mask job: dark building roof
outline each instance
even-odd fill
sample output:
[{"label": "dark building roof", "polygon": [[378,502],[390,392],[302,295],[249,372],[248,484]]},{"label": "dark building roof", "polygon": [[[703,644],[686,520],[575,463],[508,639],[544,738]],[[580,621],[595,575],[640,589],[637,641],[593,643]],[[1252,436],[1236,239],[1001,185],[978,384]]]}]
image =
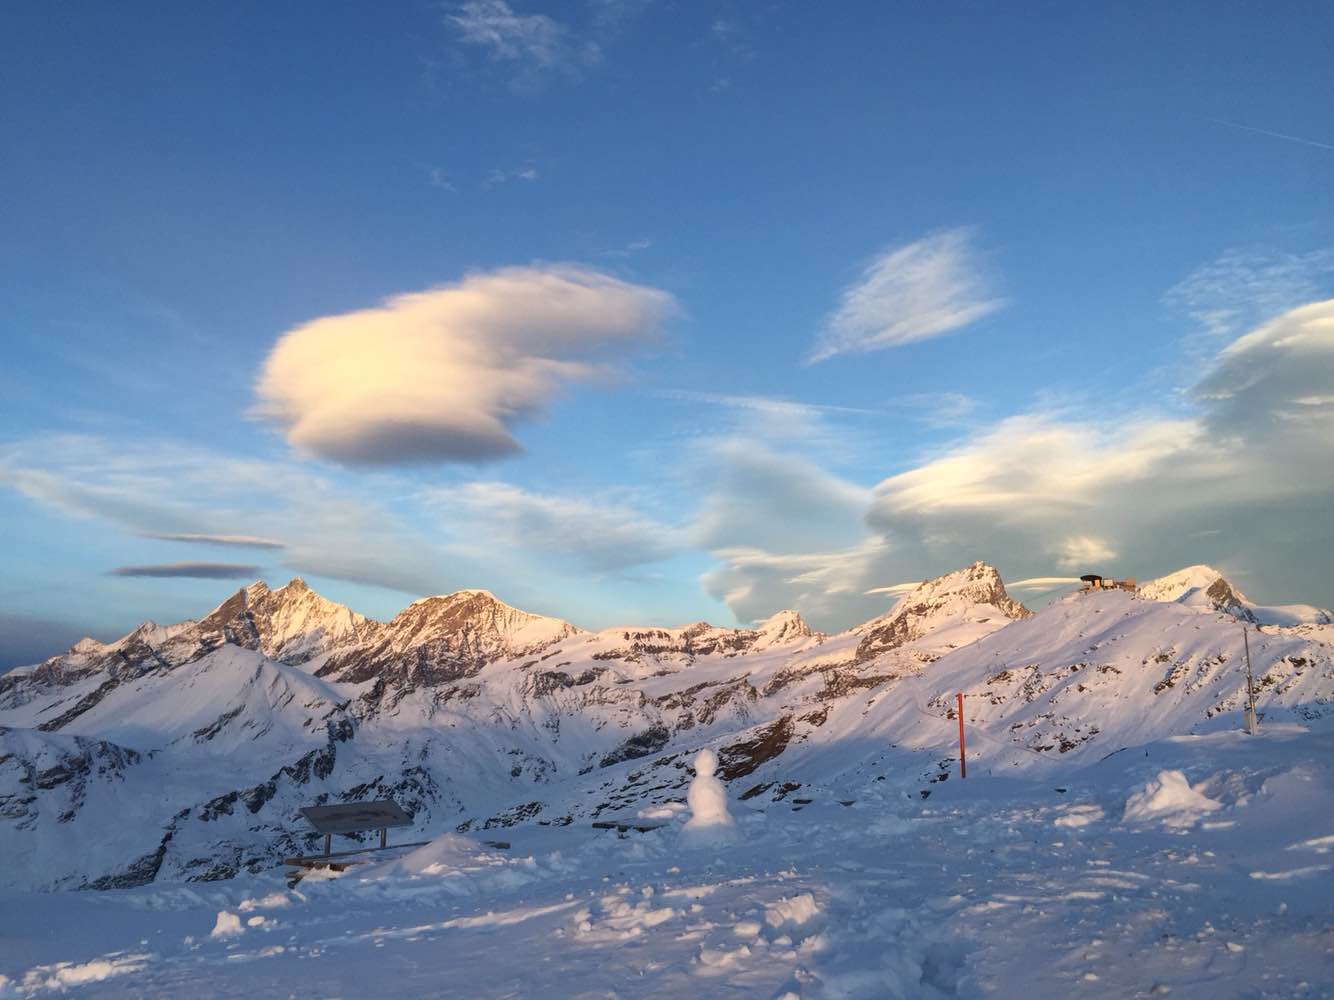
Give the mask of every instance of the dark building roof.
[{"label": "dark building roof", "polygon": [[1080,580],[1087,583],[1091,583],[1102,580],[1104,578],[1097,574],[1085,574],[1080,577]]}]

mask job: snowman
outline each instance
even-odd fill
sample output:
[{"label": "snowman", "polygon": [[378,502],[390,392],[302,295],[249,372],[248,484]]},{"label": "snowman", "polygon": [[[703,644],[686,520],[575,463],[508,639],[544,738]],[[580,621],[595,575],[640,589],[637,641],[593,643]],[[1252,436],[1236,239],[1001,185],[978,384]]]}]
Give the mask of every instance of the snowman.
[{"label": "snowman", "polygon": [[735,822],[728,809],[726,788],[716,776],[717,758],[711,749],[703,749],[696,756],[694,762],[695,776],[690,785],[687,794],[687,802],[692,814],[682,831],[683,838],[689,843],[701,845],[727,843],[733,839],[735,831]]}]

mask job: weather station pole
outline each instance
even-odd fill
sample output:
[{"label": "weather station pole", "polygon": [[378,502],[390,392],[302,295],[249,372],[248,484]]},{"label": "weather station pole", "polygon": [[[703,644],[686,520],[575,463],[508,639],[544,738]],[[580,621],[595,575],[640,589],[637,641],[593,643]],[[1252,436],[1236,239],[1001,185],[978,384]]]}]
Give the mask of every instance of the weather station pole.
[{"label": "weather station pole", "polygon": [[1255,706],[1254,684],[1249,645],[1249,630],[1243,626],[1243,634],[1245,650],[1247,674],[1247,701],[1244,716],[1244,731],[1250,735],[1254,735],[1258,730],[1258,721]]}]

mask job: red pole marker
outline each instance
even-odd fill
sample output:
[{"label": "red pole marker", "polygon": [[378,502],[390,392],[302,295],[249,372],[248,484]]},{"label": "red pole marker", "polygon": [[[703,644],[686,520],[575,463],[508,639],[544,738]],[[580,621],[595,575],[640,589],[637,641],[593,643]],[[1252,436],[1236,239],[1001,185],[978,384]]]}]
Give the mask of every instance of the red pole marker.
[{"label": "red pole marker", "polygon": [[959,727],[959,742],[960,754],[959,758],[961,779],[966,778],[965,742],[963,709],[964,697],[962,693],[957,693],[957,711]]}]

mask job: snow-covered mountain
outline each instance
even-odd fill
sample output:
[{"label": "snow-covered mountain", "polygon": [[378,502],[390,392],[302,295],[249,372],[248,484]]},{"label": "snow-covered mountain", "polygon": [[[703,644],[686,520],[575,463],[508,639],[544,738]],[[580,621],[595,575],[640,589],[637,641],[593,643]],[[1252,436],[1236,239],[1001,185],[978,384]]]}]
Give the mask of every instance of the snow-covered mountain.
[{"label": "snow-covered mountain", "polygon": [[[30,887],[109,887],[165,879],[215,879],[271,867],[286,854],[315,846],[299,806],[393,796],[410,811],[421,834],[533,824],[558,826],[664,808],[684,796],[689,754],[707,745],[719,754],[721,777],[754,808],[838,787],[844,796],[877,777],[903,781],[929,794],[955,753],[954,693],[962,692],[977,766],[1055,769],[1162,736],[1236,725],[1244,683],[1238,607],[1255,608],[1239,595],[1224,610],[1182,598],[1200,590],[1193,567],[1184,583],[1146,585],[1145,592],[1076,594],[1033,614],[1009,597],[995,569],[978,563],[915,587],[882,616],[836,636],[814,633],[795,611],[781,611],[753,628],[723,628],[702,622],[676,627],[620,627],[594,632],[513,608],[482,590],[418,600],[387,624],[367,619],[314,593],[299,579],[273,591],[259,583],[242,589],[201,619],[164,628],[148,622],[116,643],[81,642],[67,652],[0,677],[0,842],[25,864],[7,867],[4,880]],[[1266,717],[1319,720],[1334,699],[1334,627],[1306,624],[1257,632],[1250,645]]]},{"label": "snow-covered mountain", "polygon": [[1195,565],[1146,583],[1139,588],[1140,595],[1149,600],[1173,602],[1200,609],[1224,612],[1240,619],[1258,624],[1288,626],[1304,624],[1329,624],[1334,622],[1334,612],[1303,604],[1275,606],[1261,606],[1250,601],[1215,569],[1206,565]]}]

